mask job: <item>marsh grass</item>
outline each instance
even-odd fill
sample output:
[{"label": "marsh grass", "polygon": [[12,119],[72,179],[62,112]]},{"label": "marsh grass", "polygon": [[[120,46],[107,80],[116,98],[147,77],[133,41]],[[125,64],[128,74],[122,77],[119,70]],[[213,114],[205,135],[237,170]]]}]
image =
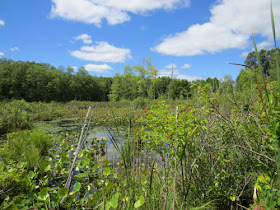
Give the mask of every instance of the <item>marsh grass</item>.
[{"label": "marsh grass", "polygon": [[[134,176],[133,166],[134,149],[134,144],[131,131],[132,129],[132,121],[131,110],[130,112],[129,119],[128,134],[127,138],[123,139],[119,139],[116,137],[120,135],[114,135],[109,129],[108,131],[110,135],[110,139],[113,144],[123,163],[124,168],[125,172],[125,178],[128,185],[128,192],[129,196],[133,199],[135,197],[133,188],[134,182]],[[119,130],[117,124],[116,125],[117,134],[119,134]],[[113,117],[114,119],[115,117],[112,111]],[[131,202],[128,206],[132,205],[132,203]]]},{"label": "marsh grass", "polygon": [[28,169],[29,168],[37,167],[41,165],[40,164],[43,158],[47,154],[49,150],[52,146],[52,137],[46,134],[40,130],[34,130],[30,131],[20,131],[8,134],[6,143],[4,146],[1,156],[4,162],[8,163],[7,162],[11,160],[16,163],[21,162],[27,162]]},{"label": "marsh grass", "polygon": [[[274,40],[274,44],[276,51],[275,50],[276,56],[276,69],[277,73],[278,89],[278,100],[280,96],[280,75],[279,60],[279,56],[277,48],[275,24],[273,9],[272,0],[271,2],[271,19],[273,35]],[[279,146],[280,141],[279,130],[279,121],[274,127],[275,134],[277,142],[276,140],[275,143],[275,157],[277,170],[278,178],[278,182],[280,182],[280,155]]]},{"label": "marsh grass", "polygon": [[[272,28],[274,43],[275,49],[277,49],[276,35],[274,15],[272,1],[271,2],[271,18]],[[275,51],[276,55],[276,67],[277,75],[278,87],[278,91],[280,95],[280,77],[279,62],[279,55],[277,50]]]},{"label": "marsh grass", "polygon": [[[87,110],[87,105],[90,105],[95,108],[94,117],[91,122],[92,126],[110,126],[112,127],[124,125],[126,126],[129,122],[129,112],[131,105],[127,109],[127,104],[122,107],[123,103],[87,102],[83,102],[55,103],[56,102],[47,103],[37,102],[29,103],[23,100],[15,100],[7,102],[0,102],[0,135],[2,135],[19,130],[31,129],[35,127],[39,128],[46,125],[46,131],[52,133],[59,131],[59,128],[48,131],[48,127],[52,127],[56,124],[63,129],[64,126],[64,131],[74,131],[79,129],[81,119],[83,119]],[[136,123],[136,119],[141,116],[142,112],[137,109],[133,109],[133,119]],[[114,117],[112,117],[112,113],[114,113]]]}]

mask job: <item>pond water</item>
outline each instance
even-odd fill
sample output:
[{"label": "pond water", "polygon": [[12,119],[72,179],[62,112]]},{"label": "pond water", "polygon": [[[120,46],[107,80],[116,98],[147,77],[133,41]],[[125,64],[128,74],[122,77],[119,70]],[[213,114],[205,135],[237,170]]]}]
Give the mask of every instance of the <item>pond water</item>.
[{"label": "pond water", "polygon": [[[117,151],[114,146],[111,139],[113,135],[114,136],[115,136],[117,132],[115,131],[102,131],[103,128],[101,127],[99,131],[93,131],[89,132],[88,138],[96,138],[100,140],[103,139],[105,139],[105,146],[104,150],[105,154],[105,158],[110,161],[114,159],[119,159]],[[123,140],[126,136],[124,132],[124,131],[121,133],[119,133],[118,138],[117,138],[119,142],[123,142]]]},{"label": "pond water", "polygon": [[[119,154],[117,152],[111,140],[112,135],[120,144],[128,137],[128,127],[108,128],[91,124],[88,133],[88,138],[96,138],[100,140],[103,139],[105,140],[105,145],[100,152],[98,157],[109,160],[113,165],[120,160]],[[76,118],[62,118],[56,120],[45,122],[39,122],[35,124],[35,128],[38,128],[50,134],[61,134],[67,132],[74,132],[80,134],[81,130],[83,126],[83,120]],[[158,155],[160,154],[152,153],[149,151],[144,150],[138,148],[136,157],[134,157],[136,162],[140,163],[147,162],[151,163],[155,160],[158,164],[162,164],[161,157]]]},{"label": "pond water", "polygon": [[[104,138],[106,143],[104,148],[105,156],[104,158],[111,160],[117,157],[117,152],[111,140],[111,136],[113,136],[120,142],[122,142],[127,136],[127,128],[125,127],[112,128],[108,128],[91,124],[88,133],[88,138],[96,138],[100,140]],[[38,122],[34,124],[34,127],[42,130],[50,134],[61,134],[67,132],[71,132],[80,133],[83,126],[83,123],[81,119],[75,118],[60,118],[62,119],[57,119],[52,121]]]}]

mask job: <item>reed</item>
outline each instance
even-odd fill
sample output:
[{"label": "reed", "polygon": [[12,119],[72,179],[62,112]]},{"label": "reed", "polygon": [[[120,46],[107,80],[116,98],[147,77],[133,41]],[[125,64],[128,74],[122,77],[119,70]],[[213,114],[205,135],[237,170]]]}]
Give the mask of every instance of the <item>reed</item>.
[{"label": "reed", "polygon": [[[276,58],[276,69],[277,73],[278,89],[278,93],[280,97],[280,80],[279,55],[277,48],[275,24],[273,9],[272,0],[271,2],[271,19],[273,35],[274,40],[274,44],[276,51],[275,50]],[[275,155],[277,171],[278,177],[279,182],[280,180],[280,153],[279,148],[280,136],[278,135],[277,128],[278,126],[279,128],[279,122],[277,127],[277,124],[275,126],[275,134],[278,141],[275,142]]]},{"label": "reed", "polygon": [[277,48],[276,36],[275,23],[273,9],[272,0],[271,2],[271,18],[272,30],[273,34],[274,44],[276,51],[275,50],[276,58],[276,67],[277,75],[278,87],[278,91],[280,95],[280,77],[279,62],[279,54]]}]

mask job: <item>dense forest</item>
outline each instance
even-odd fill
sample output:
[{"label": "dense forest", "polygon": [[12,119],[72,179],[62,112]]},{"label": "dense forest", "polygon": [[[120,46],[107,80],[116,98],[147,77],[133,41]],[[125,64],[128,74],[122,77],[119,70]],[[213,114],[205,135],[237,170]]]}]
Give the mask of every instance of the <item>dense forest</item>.
[{"label": "dense forest", "polygon": [[[169,77],[157,77],[157,69],[151,64],[150,60],[144,59],[148,68],[139,65],[131,66],[126,66],[123,74],[117,74],[113,77],[98,77],[90,75],[82,66],[76,73],[70,65],[66,68],[60,66],[58,69],[48,64],[31,62],[16,61],[4,59],[0,59],[0,98],[5,100],[14,99],[23,99],[29,102],[37,101],[46,102],[54,101],[63,102],[74,100],[83,101],[110,101],[132,100],[140,98],[158,99],[156,98],[184,99],[191,96],[190,82],[186,80],[172,79]],[[219,82],[215,77],[214,79],[208,78],[206,82],[214,85],[215,90],[219,86]]]},{"label": "dense forest", "polygon": [[74,69],[69,66],[64,71],[56,68],[48,64],[44,64],[32,62],[14,61],[13,60],[1,59],[0,62],[0,94],[2,99],[23,99],[30,102],[35,101],[42,101],[46,102],[55,101],[63,102],[73,100],[103,101],[106,101],[109,89],[111,85],[111,78],[99,78],[89,75],[87,71],[82,67],[74,74]]}]

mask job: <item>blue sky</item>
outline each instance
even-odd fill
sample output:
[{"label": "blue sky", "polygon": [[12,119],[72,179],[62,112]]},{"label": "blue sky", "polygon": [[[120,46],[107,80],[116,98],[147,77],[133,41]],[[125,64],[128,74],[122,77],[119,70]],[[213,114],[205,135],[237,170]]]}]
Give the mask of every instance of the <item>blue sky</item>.
[{"label": "blue sky", "polygon": [[[92,75],[103,76],[112,76],[118,72],[123,73],[124,65],[138,65],[143,63],[143,58],[151,58],[153,63],[159,71],[159,75],[171,75],[171,63],[173,62],[174,77],[191,80],[210,77],[222,78],[226,75],[232,75],[234,80],[241,69],[237,66],[230,66],[227,62],[243,63],[248,52],[252,51],[253,45],[251,34],[253,24],[259,48],[269,49],[273,46],[270,19],[270,2],[266,0],[216,0],[209,1],[199,0],[82,0],[11,0],[1,1],[0,14],[0,57],[16,60],[31,61],[48,63],[56,67],[69,65],[77,68],[84,66]],[[273,0],[277,28],[280,22],[280,1]],[[278,37],[280,37],[279,31],[277,30]]]}]

